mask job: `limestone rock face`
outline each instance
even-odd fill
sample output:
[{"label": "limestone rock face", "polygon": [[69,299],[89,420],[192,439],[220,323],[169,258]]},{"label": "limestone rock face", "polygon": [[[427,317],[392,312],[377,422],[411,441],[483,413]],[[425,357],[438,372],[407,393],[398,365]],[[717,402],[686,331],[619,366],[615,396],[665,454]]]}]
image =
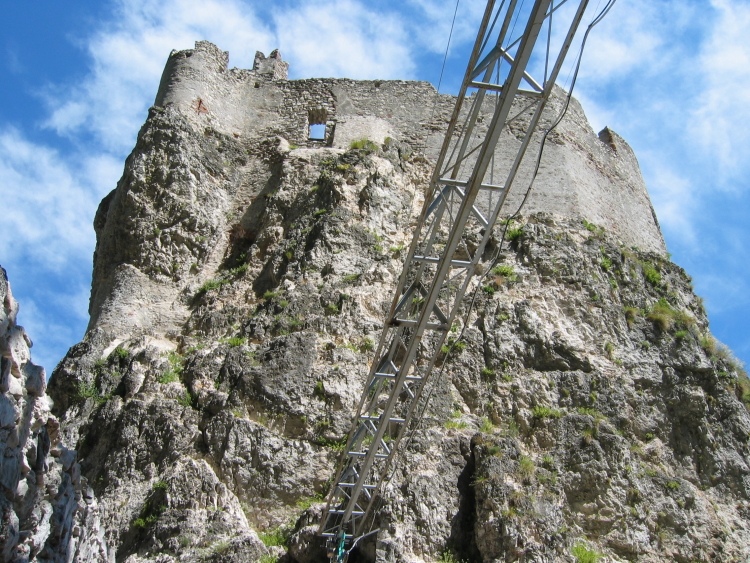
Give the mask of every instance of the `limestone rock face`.
[{"label": "limestone rock face", "polygon": [[[81,481],[87,480],[97,501],[108,561],[276,561],[311,563],[327,560],[315,533],[325,494],[347,434],[432,169],[428,131],[439,128],[449,101],[439,103],[433,123],[423,105],[429,86],[417,83],[283,80],[279,53],[252,71],[226,70],[226,56],[203,42],[193,51],[172,54],[160,91],[116,190],[103,200],[95,220],[97,236],[89,331],[57,367],[49,385],[64,440],[79,451]],[[539,197],[505,229],[498,225],[483,271],[454,328],[458,344],[440,358],[432,380],[430,405],[404,449],[381,502],[378,533],[360,542],[350,561],[412,562],[453,559],[471,561],[571,561],[600,553],[612,561],[746,561],[750,543],[750,418],[742,399],[750,400],[750,382],[728,352],[711,338],[704,310],[685,273],[668,260],[633,153],[613,131],[594,135],[577,105],[553,139],[552,162],[542,174]],[[354,130],[392,135],[342,147],[335,138]],[[311,119],[336,132],[325,142],[306,139]],[[572,187],[576,198],[557,198],[556,188]],[[615,221],[632,207],[632,224]]]},{"label": "limestone rock face", "polygon": [[32,363],[30,355],[31,341],[23,327],[16,324],[18,305],[12,295],[6,272],[0,267],[0,414],[0,442],[2,449],[0,460],[0,554],[2,561],[13,562],[41,561],[48,562],[88,561],[105,560],[108,552],[99,518],[99,505],[86,478],[82,476],[75,451],[67,448],[61,441],[59,420],[51,413],[51,401],[46,394],[45,369]]}]

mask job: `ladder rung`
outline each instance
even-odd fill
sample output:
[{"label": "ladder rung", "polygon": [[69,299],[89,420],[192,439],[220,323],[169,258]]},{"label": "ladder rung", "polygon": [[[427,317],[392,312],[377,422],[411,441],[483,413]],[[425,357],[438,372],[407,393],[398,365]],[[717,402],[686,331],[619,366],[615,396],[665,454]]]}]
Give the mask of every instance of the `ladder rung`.
[{"label": "ladder rung", "polygon": [[[361,414],[360,419],[365,420],[376,421],[378,421],[382,418],[379,416],[374,416],[362,415]],[[405,419],[399,418],[391,418],[387,420],[390,422],[402,424],[405,422]]]},{"label": "ladder rung", "polygon": [[[324,532],[320,534],[321,537],[330,538],[340,537],[338,533]],[[354,538],[353,534],[344,534],[345,538]]]},{"label": "ladder rung", "polygon": [[470,84],[471,87],[492,91],[502,92],[502,85],[495,84],[478,81],[472,81]]},{"label": "ladder rung", "polygon": [[[333,509],[328,511],[329,514],[334,514],[338,515],[345,514],[346,510],[334,509]],[[359,516],[364,515],[364,511],[352,511],[351,514],[353,516]]]},{"label": "ladder rung", "polygon": [[517,91],[518,94],[523,95],[529,97],[540,98],[544,95],[540,92],[530,90],[520,89],[520,87]]},{"label": "ladder rung", "polygon": [[[358,452],[351,451],[347,452],[349,456],[354,457],[364,457],[369,454],[367,453],[369,452]],[[378,459],[384,459],[388,458],[388,454],[375,454],[375,458]]]},{"label": "ladder rung", "polygon": [[[474,81],[470,83],[470,87],[492,91],[502,92],[502,86],[494,84],[478,81]],[[522,89],[519,88],[517,92],[522,95],[529,96],[527,97],[542,98],[542,93],[537,91]]]},{"label": "ladder rung", "polygon": [[[442,184],[458,187],[467,187],[467,181],[453,179],[447,178],[440,178],[439,183]],[[500,185],[482,183],[480,185],[480,189],[494,191],[505,191],[505,187]]]},{"label": "ladder rung", "polygon": [[[337,483],[337,486],[342,487],[353,487],[357,484],[355,483]],[[373,490],[377,488],[377,485],[364,484],[363,487],[364,489]]]},{"label": "ladder rung", "polygon": [[[433,263],[437,263],[440,261],[440,257],[428,256],[416,255],[411,259],[416,262]],[[466,268],[472,266],[473,264],[472,262],[459,260],[451,260],[451,265],[458,268]]]},{"label": "ladder rung", "polygon": [[[415,326],[419,323],[415,320],[394,318],[390,324],[393,326]],[[446,324],[442,323],[427,323],[426,326],[427,329],[439,331],[446,331],[450,328]]]},{"label": "ladder rung", "polygon": [[[396,378],[396,374],[377,373],[376,372],[375,377],[379,377],[387,379],[392,379]],[[407,376],[405,381],[421,381],[423,378],[419,376]]]}]

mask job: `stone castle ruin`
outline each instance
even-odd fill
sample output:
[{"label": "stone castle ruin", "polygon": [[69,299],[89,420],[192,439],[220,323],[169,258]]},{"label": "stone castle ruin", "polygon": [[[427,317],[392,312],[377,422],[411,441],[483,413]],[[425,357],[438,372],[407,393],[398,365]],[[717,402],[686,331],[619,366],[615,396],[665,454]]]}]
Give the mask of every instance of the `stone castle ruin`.
[{"label": "stone castle ruin", "polygon": [[[295,146],[348,148],[354,140],[367,139],[381,144],[391,139],[400,141],[434,161],[443,139],[443,132],[455,103],[455,97],[438,94],[428,82],[393,80],[308,79],[288,80],[288,65],[276,50],[267,58],[258,51],[252,70],[227,69],[228,55],[209,42],[199,41],[193,50],[172,52],[165,68],[155,102],[155,106],[172,106],[191,119],[196,127],[210,126],[225,134],[267,138],[280,135]],[[568,217],[584,218],[615,233],[628,245],[659,253],[667,251],[633,151],[615,132],[605,128],[597,137],[587,122],[580,105],[574,100],[569,116],[547,142],[541,171],[524,209],[525,213],[544,211]],[[505,131],[498,142],[497,162],[514,157],[520,141],[512,131]],[[515,210],[521,201],[529,176],[528,170],[519,177],[506,203],[506,209]],[[555,116],[562,105],[562,91],[558,90],[546,112]],[[523,101],[519,100],[519,114],[523,120]]]}]

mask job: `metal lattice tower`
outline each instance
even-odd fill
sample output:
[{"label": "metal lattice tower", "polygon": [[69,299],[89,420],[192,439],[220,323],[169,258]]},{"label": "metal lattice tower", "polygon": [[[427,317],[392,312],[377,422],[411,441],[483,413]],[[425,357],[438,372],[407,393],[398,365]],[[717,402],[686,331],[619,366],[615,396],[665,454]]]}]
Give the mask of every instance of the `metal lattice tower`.
[{"label": "metal lattice tower", "polygon": [[[345,561],[354,542],[372,531],[379,493],[388,476],[405,433],[414,425],[423,400],[423,392],[464,298],[477,282],[482,257],[509,190],[517,176],[525,153],[531,142],[545,106],[587,6],[588,0],[535,0],[531,3],[515,0],[489,0],[416,229],[347,442],[328,500],[319,533],[328,539],[329,555],[337,561]],[[518,129],[519,121],[524,128],[516,157],[499,168],[493,160],[500,133],[512,123]],[[525,119],[511,114],[515,100],[522,100]],[[540,69],[541,81],[531,77],[533,69]]]}]

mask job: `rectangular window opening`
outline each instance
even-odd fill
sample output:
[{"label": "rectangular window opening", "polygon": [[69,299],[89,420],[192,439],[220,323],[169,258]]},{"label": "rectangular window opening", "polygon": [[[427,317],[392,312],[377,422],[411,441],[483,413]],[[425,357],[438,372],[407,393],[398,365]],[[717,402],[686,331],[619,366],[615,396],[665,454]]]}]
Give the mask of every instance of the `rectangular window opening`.
[{"label": "rectangular window opening", "polygon": [[325,140],[326,130],[326,123],[315,123],[309,125],[309,140]]}]

